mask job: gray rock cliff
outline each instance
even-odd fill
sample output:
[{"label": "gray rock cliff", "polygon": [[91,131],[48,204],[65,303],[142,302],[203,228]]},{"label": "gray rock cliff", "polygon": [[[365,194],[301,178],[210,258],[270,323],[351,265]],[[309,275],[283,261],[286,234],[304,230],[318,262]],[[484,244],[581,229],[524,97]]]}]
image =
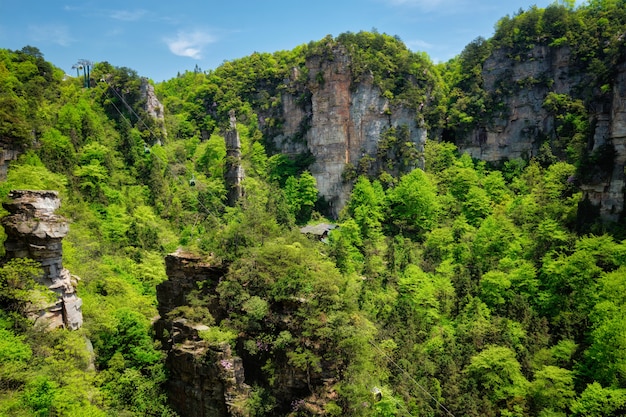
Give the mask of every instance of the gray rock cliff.
[{"label": "gray rock cliff", "polygon": [[[385,130],[395,127],[406,127],[410,141],[414,144],[418,152],[422,152],[426,137],[426,129],[421,126],[421,115],[407,106],[393,105],[373,83],[370,76],[357,83],[353,82],[351,71],[351,58],[342,46],[336,46],[331,49],[332,57],[313,56],[305,61],[308,72],[305,91],[307,100],[301,100],[302,91],[290,92],[293,88],[287,88],[281,99],[284,122],[282,132],[271,137],[275,147],[285,154],[310,153],[316,161],[308,168],[316,180],[319,193],[329,203],[332,215],[337,215],[347,202],[353,184],[344,180],[343,175],[347,165],[357,166],[366,156],[376,163],[379,142]],[[295,69],[287,85],[294,85],[300,74]]]},{"label": "gray rock cliff", "polygon": [[494,101],[500,110],[491,116],[485,125],[479,126],[466,137],[457,142],[459,149],[478,159],[488,161],[501,161],[519,158],[528,159],[538,155],[541,144],[555,138],[555,119],[544,106],[544,102],[549,93],[562,94],[581,99],[589,112],[589,123],[593,128],[587,146],[590,153],[607,144],[615,148],[614,165],[608,174],[601,178],[582,178],[581,189],[592,204],[599,207],[601,216],[608,220],[616,221],[624,207],[624,164],[626,160],[626,61],[619,64],[609,93],[593,90],[588,87],[591,83],[591,76],[580,70],[568,47],[551,47],[544,45],[537,45],[525,54],[515,55],[506,48],[495,49],[482,65],[483,88]]},{"label": "gray rock cliff", "polygon": [[[266,380],[262,356],[270,354],[269,346],[242,333],[238,334],[233,346],[224,342],[209,342],[202,335],[228,317],[229,312],[224,310],[224,304],[216,290],[219,282],[223,280],[227,271],[225,267],[213,264],[212,260],[181,251],[166,256],[166,268],[168,279],[157,287],[158,310],[160,317],[155,324],[156,335],[162,342],[167,354],[166,365],[169,374],[167,388],[170,404],[181,415],[192,417],[222,417],[247,415],[246,401],[250,398],[251,386],[264,386],[277,399],[277,408],[286,412],[296,404],[301,412],[307,411],[307,415],[324,415],[324,404],[336,398],[337,370],[324,361],[320,364],[322,369],[304,369],[290,362],[288,357],[282,354],[275,358],[271,382]],[[294,313],[302,300],[293,300],[272,307],[276,311],[274,324],[280,330],[290,329],[295,338],[303,337],[298,332],[298,319]],[[190,313],[191,298],[195,292],[194,307],[199,308],[198,296],[203,299],[202,306],[210,312],[211,318],[198,318],[197,313]],[[257,342],[258,356],[251,354],[244,346],[247,341]],[[323,349],[323,347],[307,345],[308,349]]]},{"label": "gray rock cliff", "polygon": [[167,132],[165,127],[164,106],[159,100],[155,92],[154,87],[146,78],[142,78],[140,88],[140,97],[145,101],[144,108],[146,112],[156,123],[160,128],[164,136],[167,136]]}]

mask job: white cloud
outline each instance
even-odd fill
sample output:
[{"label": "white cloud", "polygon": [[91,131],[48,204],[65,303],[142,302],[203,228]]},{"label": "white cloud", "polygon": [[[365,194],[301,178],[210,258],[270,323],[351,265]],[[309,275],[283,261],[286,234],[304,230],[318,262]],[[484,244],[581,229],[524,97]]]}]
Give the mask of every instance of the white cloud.
[{"label": "white cloud", "polygon": [[412,50],[419,50],[421,51],[431,49],[435,46],[434,45],[429,43],[422,40],[411,40],[406,42],[405,41],[406,46]]},{"label": "white cloud", "polygon": [[139,20],[147,14],[147,11],[142,9],[132,10],[134,11],[126,10],[118,10],[110,12],[110,16],[112,19],[124,21],[135,21]]},{"label": "white cloud", "polygon": [[29,25],[28,30],[33,41],[40,42],[49,42],[64,46],[69,46],[73,41],[68,29],[67,26],[50,24],[48,25]]},{"label": "white cloud", "polygon": [[181,31],[173,38],[165,38],[164,40],[173,54],[180,56],[189,57],[195,59],[200,59],[202,56],[202,52],[205,46],[216,41],[216,37],[205,31],[199,30],[187,33]]}]

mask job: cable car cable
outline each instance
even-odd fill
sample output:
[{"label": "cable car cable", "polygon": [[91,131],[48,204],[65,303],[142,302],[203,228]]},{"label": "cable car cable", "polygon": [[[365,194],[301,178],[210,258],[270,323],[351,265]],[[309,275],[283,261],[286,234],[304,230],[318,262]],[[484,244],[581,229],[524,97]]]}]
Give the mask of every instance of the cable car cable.
[{"label": "cable car cable", "polygon": [[453,413],[451,412],[441,403],[425,388],[421,384],[415,380],[410,373],[401,367],[390,357],[380,348],[372,341],[369,343],[377,350],[391,363],[403,373],[423,392],[429,397],[443,410],[451,417],[455,417]]}]

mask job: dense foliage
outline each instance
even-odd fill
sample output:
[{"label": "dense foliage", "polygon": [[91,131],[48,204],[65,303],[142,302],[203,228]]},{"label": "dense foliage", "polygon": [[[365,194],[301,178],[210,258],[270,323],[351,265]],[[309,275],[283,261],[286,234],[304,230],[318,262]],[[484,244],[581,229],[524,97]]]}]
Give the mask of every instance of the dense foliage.
[{"label": "dense foliage", "polygon": [[[265,140],[281,126],[280,91],[300,92],[300,104],[306,109],[307,58],[323,55],[339,45],[351,54],[354,83],[370,75],[386,97],[417,109],[427,102],[426,121],[433,132],[452,140],[485,122],[498,105],[482,88],[481,66],[494,48],[506,48],[515,59],[537,43],[570,46],[583,71],[592,74],[591,90],[606,91],[615,63],[624,58],[625,1],[602,0],[573,9],[569,3],[530,9],[500,20],[493,39],[476,39],[453,61],[435,67],[425,55],[410,52],[399,39],[378,33],[348,33],[273,54],[257,53],[204,73],[198,69],[154,86],[167,110],[163,122],[147,117],[139,89],[144,81],[132,70],[101,63],[94,66],[92,88],[84,88],[81,77],[66,77],[31,46],[18,51],[0,50],[0,139],[23,149],[0,186],[3,199],[14,188],[58,189],[63,201],[61,213],[71,220],[70,233],[64,242],[64,265],[82,278],[78,290],[84,301],[85,328],[75,332],[35,328],[20,314],[33,292],[42,291],[32,278],[40,272],[33,263],[13,261],[0,267],[0,415],[31,416],[174,416],[164,397],[164,353],[153,339],[151,323],[156,315],[155,286],[165,279],[163,256],[181,246],[224,262],[228,270],[209,300],[200,296],[184,311],[187,317],[210,326],[206,339],[230,342],[245,362],[259,365],[248,376],[253,393],[241,407],[248,415],[308,415],[314,396],[316,411],[327,415],[426,416],[614,416],[626,414],[626,352],[625,325],[626,249],[622,225],[605,228],[585,208],[574,174],[602,175],[586,167],[613,163],[611,148],[591,156],[585,149],[590,129],[585,91],[549,95],[542,106],[557,120],[550,148],[535,159],[505,161],[499,170],[460,154],[451,142],[428,141],[424,166],[398,178],[371,178],[354,171],[352,193],[335,229],[324,242],[302,236],[294,226],[324,219],[307,154],[293,160],[275,152]],[[231,108],[236,110],[245,171],[244,196],[233,208],[226,205],[224,131]],[[393,165],[390,155],[402,152],[402,131],[387,131],[379,157]],[[307,377],[308,385],[292,391],[284,388],[285,369]],[[216,300],[226,317],[212,317],[206,307]]]}]

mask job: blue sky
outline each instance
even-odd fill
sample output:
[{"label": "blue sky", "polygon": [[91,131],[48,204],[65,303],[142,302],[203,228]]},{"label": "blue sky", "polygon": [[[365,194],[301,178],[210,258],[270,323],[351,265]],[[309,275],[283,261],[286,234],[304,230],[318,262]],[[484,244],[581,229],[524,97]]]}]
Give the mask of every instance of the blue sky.
[{"label": "blue sky", "polygon": [[28,45],[38,47],[46,59],[70,74],[74,74],[72,67],[80,58],[96,62],[107,61],[114,66],[130,68],[158,82],[169,79],[198,65],[202,70],[214,69],[224,61],[243,57],[255,52],[272,52],[290,49],[313,40],[319,40],[328,34],[336,36],[344,32],[376,29],[381,33],[399,36],[411,50],[426,52],[434,62],[445,61],[460,53],[464,46],[479,36],[490,37],[499,18],[513,14],[534,4],[543,8],[555,0],[321,0],[302,2],[295,0],[240,1],[128,0],[89,1],[58,0],[0,0],[0,47],[16,50]]}]

